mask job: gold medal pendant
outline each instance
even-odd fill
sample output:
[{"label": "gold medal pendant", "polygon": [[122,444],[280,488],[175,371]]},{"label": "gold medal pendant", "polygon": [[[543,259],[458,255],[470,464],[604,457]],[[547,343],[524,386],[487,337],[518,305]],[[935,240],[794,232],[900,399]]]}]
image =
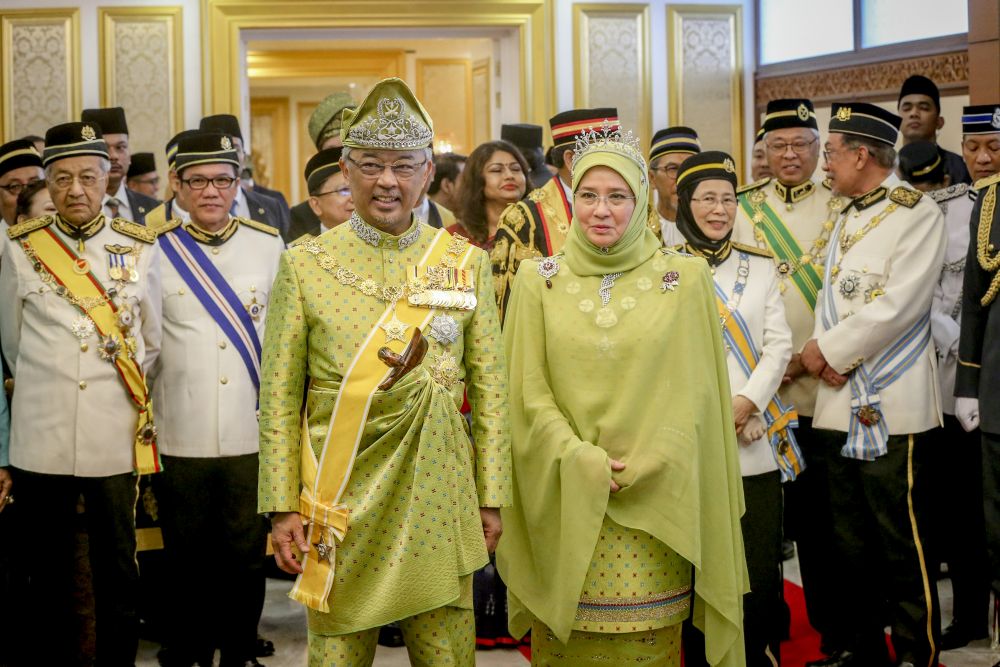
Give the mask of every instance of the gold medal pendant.
[{"label": "gold medal pendant", "polygon": [[87,259],[81,258],[77,258],[74,262],[73,270],[75,274],[80,275],[85,275],[89,273],[90,269],[90,265]]}]

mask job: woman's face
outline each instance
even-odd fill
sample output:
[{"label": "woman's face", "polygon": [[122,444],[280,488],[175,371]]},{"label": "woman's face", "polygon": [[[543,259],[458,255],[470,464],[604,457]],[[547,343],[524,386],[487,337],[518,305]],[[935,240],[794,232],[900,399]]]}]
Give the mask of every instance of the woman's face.
[{"label": "woman's face", "polygon": [[498,202],[506,204],[517,202],[524,197],[526,186],[526,177],[519,163],[514,156],[507,152],[498,150],[493,153],[487,161],[483,168],[484,195],[486,202]]},{"label": "woman's face", "polygon": [[24,215],[18,216],[18,222],[38,217],[57,213],[57,209],[53,203],[49,192],[47,188],[41,188],[32,198],[28,215]]},{"label": "woman's face", "polygon": [[692,195],[691,202],[691,211],[698,227],[706,237],[714,241],[722,240],[732,230],[736,216],[737,204],[734,187],[729,181],[721,179],[710,179],[699,182]]},{"label": "woman's face", "polygon": [[611,168],[603,166],[597,166],[590,169],[584,174],[574,195],[575,204],[574,213],[588,240],[596,246],[604,248],[611,246],[619,240],[625,232],[636,206],[634,194],[623,177]]}]

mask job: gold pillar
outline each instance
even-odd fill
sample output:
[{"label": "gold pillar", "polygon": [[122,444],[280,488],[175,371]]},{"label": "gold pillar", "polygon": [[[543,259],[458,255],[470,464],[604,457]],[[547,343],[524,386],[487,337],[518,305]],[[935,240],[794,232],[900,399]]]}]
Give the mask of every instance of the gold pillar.
[{"label": "gold pillar", "polygon": [[968,38],[969,68],[969,84],[970,104],[988,104],[1000,102],[1000,4],[995,0],[968,0],[969,30]]}]

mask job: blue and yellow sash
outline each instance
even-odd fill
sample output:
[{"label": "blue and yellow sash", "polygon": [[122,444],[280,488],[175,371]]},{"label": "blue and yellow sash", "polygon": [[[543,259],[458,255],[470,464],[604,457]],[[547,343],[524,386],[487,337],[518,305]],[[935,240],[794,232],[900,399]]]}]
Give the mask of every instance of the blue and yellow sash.
[{"label": "blue and yellow sash", "polygon": [[[785,405],[776,393],[763,412],[763,416],[767,429],[767,437],[772,448],[772,452],[782,474],[782,480],[794,480],[805,466],[799,446],[792,430],[798,426],[797,413],[793,407]],[[723,337],[727,345],[733,353],[742,371],[748,379],[759,362],[760,356],[746,321],[738,311],[729,311],[726,305],[728,299],[721,287],[716,282],[716,304],[723,322]]]},{"label": "blue and yellow sash", "polygon": [[260,378],[261,344],[253,321],[233,289],[204,252],[198,243],[181,225],[159,236],[161,248],[182,279],[222,330],[241,356],[256,392],[259,392]]}]

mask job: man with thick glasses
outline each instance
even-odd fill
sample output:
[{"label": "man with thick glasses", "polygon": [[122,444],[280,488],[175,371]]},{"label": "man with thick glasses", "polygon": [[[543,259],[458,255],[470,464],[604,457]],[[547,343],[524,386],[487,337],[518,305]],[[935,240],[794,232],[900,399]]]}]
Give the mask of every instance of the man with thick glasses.
[{"label": "man with thick glasses", "polygon": [[649,155],[649,169],[650,183],[656,191],[656,208],[659,218],[658,229],[654,230],[662,239],[665,246],[672,247],[685,242],[676,225],[678,200],[676,183],[679,166],[690,156],[701,152],[701,147],[696,131],[690,128],[678,126],[658,131],[653,137]]},{"label": "man with thick glasses", "polygon": [[[161,660],[167,667],[211,664],[215,647],[220,648],[222,667],[255,665],[256,630],[264,593],[263,559],[266,543],[266,525],[255,511],[258,447],[257,402],[260,380],[260,351],[270,290],[284,245],[273,226],[229,214],[238,183],[238,157],[229,136],[215,133],[199,133],[180,139],[171,174],[172,190],[183,194],[190,218],[186,223],[177,217],[156,228],[162,253],[163,339],[160,354],[150,374],[165,471],[154,480],[169,577],[166,647]],[[203,566],[206,552],[226,566],[217,570]],[[193,608],[190,602],[208,589],[214,593]]]},{"label": "man with thick glasses", "polygon": [[832,529],[832,516],[826,492],[826,463],[823,452],[817,448],[812,426],[818,381],[805,371],[799,354],[806,341],[812,337],[817,297],[822,285],[823,259],[843,199],[834,196],[829,187],[813,178],[819,159],[820,148],[818,126],[812,102],[807,99],[780,99],[769,102],[764,120],[762,141],[773,176],[738,189],[739,208],[732,239],[770,250],[774,255],[786,316],[793,335],[793,354],[780,390],[780,397],[799,411],[799,426],[796,433],[806,466],[795,481],[784,484],[787,537],[797,544],[809,621],[821,636],[826,653],[835,652],[834,627],[838,620],[836,603],[839,595],[834,579],[836,570],[826,546]]},{"label": "man with thick glasses", "polygon": [[55,126],[47,131],[43,159],[48,188],[58,213],[11,225],[0,266],[0,336],[17,384],[11,411],[10,461],[21,518],[19,540],[33,548],[18,558],[29,581],[23,617],[46,619],[17,639],[48,664],[74,664],[79,655],[74,608],[75,540],[78,498],[83,494],[97,627],[96,664],[133,665],[138,642],[136,540],[134,520],[137,477],[160,471],[151,401],[144,375],[160,349],[160,254],[151,230],[121,218],[108,219],[102,211],[110,162],[106,145],[96,124],[79,122]]},{"label": "man with thick glasses", "polygon": [[[425,225],[412,213],[426,179],[433,131],[428,114],[400,79],[386,79],[375,86],[357,109],[344,112],[342,166],[356,207],[349,221],[292,248],[283,255],[270,299],[261,375],[259,511],[271,513],[272,541],[279,567],[298,576],[290,596],[308,606],[309,665],[323,665],[372,664],[380,626],[398,620],[413,664],[473,666],[475,649],[471,574],[486,564],[500,534],[499,507],[511,504],[510,459],[506,414],[506,378],[489,258],[463,239]],[[466,391],[472,410],[471,443],[460,410]]]}]

